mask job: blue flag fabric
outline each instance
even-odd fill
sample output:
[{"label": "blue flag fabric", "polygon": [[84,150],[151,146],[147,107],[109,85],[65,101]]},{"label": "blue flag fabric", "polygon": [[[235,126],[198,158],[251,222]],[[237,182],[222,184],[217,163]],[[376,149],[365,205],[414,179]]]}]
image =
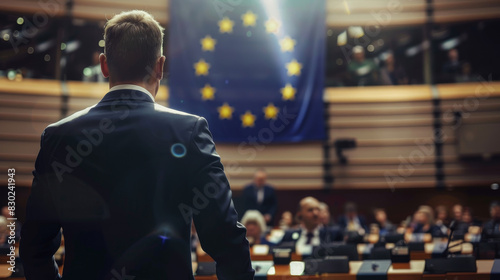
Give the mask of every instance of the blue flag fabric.
[{"label": "blue flag fabric", "polygon": [[172,108],[202,116],[208,120],[215,141],[226,142],[258,141],[265,144],[272,142],[294,142],[324,139],[325,133],[323,105],[325,46],[325,0],[227,0],[170,0],[168,60],[169,64],[169,103]]}]

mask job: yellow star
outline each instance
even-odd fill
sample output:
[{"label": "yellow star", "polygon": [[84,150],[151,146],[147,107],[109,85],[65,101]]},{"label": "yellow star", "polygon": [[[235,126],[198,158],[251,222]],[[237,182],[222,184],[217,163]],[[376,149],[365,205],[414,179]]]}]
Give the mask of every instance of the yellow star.
[{"label": "yellow star", "polygon": [[223,105],[217,108],[217,109],[219,113],[219,118],[222,119],[231,119],[232,117],[233,111],[234,113],[234,108],[228,105],[228,103],[224,103]]},{"label": "yellow star", "polygon": [[246,27],[250,26],[254,26],[256,25],[257,15],[250,11],[247,11],[246,13],[241,16],[242,22],[243,20],[243,25]]},{"label": "yellow star", "polygon": [[206,36],[200,40],[200,42],[202,46],[202,50],[205,51],[214,51],[215,46],[217,41],[208,35]]},{"label": "yellow star", "polygon": [[206,85],[204,87],[200,89],[200,93],[202,94],[202,100],[212,100],[214,99],[214,95],[216,90],[208,84],[204,84]]},{"label": "yellow star", "polygon": [[209,70],[210,66],[208,63],[206,63],[204,59],[200,59],[197,63],[194,64],[194,68],[195,70],[196,76],[200,76],[204,75],[204,76],[208,75]]},{"label": "yellow star", "polygon": [[256,116],[251,113],[251,111],[246,111],[245,114],[241,115],[240,118],[242,122],[242,126],[245,127],[253,127],[255,124]]},{"label": "yellow star", "polygon": [[277,34],[280,28],[281,24],[280,22],[274,19],[270,19],[265,22],[266,33],[272,33]]},{"label": "yellow star", "polygon": [[294,100],[296,91],[296,89],[292,87],[288,82],[285,87],[281,89],[282,96],[283,100]]},{"label": "yellow star", "polygon": [[220,30],[221,33],[232,33],[234,24],[234,21],[231,21],[229,18],[225,17],[220,21],[218,23]]},{"label": "yellow star", "polygon": [[288,52],[286,51],[292,52],[296,43],[297,42],[288,36],[287,35],[284,39],[280,40],[281,50],[283,52]]},{"label": "yellow star", "polygon": [[265,118],[268,119],[276,119],[279,112],[279,108],[275,107],[272,103],[270,103],[265,107],[264,106],[263,110],[265,114]]},{"label": "yellow star", "polygon": [[302,64],[297,62],[294,58],[291,62],[286,64],[286,67],[288,71],[288,76],[299,76],[301,72]]}]

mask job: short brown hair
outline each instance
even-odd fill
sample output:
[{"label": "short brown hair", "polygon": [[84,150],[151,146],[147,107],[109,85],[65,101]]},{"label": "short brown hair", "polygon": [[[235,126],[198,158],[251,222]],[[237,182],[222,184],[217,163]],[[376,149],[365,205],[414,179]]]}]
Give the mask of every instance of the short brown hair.
[{"label": "short brown hair", "polygon": [[104,27],[105,53],[111,79],[118,81],[141,81],[148,77],[155,65],[158,58],[162,55],[163,49],[163,32],[164,28],[147,12],[138,10],[133,10],[119,13],[109,20],[108,20]]}]

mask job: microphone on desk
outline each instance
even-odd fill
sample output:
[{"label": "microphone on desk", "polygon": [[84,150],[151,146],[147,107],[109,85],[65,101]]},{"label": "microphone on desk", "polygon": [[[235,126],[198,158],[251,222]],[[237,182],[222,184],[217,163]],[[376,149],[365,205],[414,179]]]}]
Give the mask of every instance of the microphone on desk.
[{"label": "microphone on desk", "polygon": [[445,250],[443,252],[443,256],[446,258],[449,252],[449,248],[451,240],[452,240],[453,234],[456,228],[457,224],[456,220],[452,220],[449,227],[450,231],[448,238],[447,244]]}]

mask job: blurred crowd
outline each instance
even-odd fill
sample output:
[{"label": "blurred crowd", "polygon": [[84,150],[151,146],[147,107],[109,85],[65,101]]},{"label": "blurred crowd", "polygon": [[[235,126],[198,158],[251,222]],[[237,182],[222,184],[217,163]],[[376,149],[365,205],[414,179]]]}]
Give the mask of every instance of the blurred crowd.
[{"label": "blurred crowd", "polygon": [[[472,208],[457,204],[449,208],[442,205],[433,208],[427,205],[421,205],[405,219],[396,223],[389,219],[389,215],[383,207],[374,209],[366,216],[359,212],[357,205],[353,202],[346,202],[343,206],[343,212],[334,217],[328,204],[310,196],[302,198],[298,204],[295,212],[290,210],[282,212],[280,217],[275,217],[277,206],[277,199],[273,187],[266,182],[267,175],[264,169],[258,169],[255,174],[253,182],[246,187],[243,192],[243,197],[245,208],[240,222],[247,228],[247,238],[251,246],[262,245],[294,248],[295,252],[304,255],[310,254],[315,246],[333,243],[357,244],[362,243],[394,243],[401,241],[409,243],[416,242],[430,242],[434,240],[445,240],[451,235],[452,240],[464,240],[468,242],[500,241],[500,203],[495,201],[490,204],[490,219],[484,223],[475,218]],[[193,252],[202,252],[196,239],[195,229],[193,227]]]},{"label": "blurred crowd", "polygon": [[420,206],[415,212],[406,219],[398,223],[391,222],[388,217],[388,213],[382,208],[375,208],[368,219],[358,212],[356,204],[348,201],[344,206],[344,212],[334,220],[327,204],[312,197],[305,197],[300,202],[295,215],[290,211],[283,212],[279,221],[279,227],[282,233],[281,237],[270,234],[271,228],[266,226],[262,214],[256,210],[248,210],[243,216],[241,223],[247,227],[247,236],[251,245],[260,244],[286,246],[294,246],[297,253],[309,254],[314,246],[335,242],[358,243],[372,243],[383,242],[387,238],[399,236],[407,242],[429,242],[437,238],[448,238],[453,228],[452,240],[465,240],[469,242],[496,240],[500,237],[500,205],[497,201],[490,204],[490,220],[483,224],[480,220],[475,219],[471,208],[456,204],[450,210],[441,205],[435,208],[425,205]]},{"label": "blurred crowd", "polygon": [[[372,58],[366,57],[365,49],[359,45],[352,48],[352,56],[349,61],[346,74],[343,78],[341,83],[339,80],[340,85],[353,86],[397,85],[403,85],[410,84],[411,81],[404,66],[399,62],[392,51],[388,51]],[[477,77],[473,75],[470,62],[460,60],[458,49],[452,49],[447,51],[447,60],[435,75],[436,82],[441,83],[457,83],[477,81]]]}]

